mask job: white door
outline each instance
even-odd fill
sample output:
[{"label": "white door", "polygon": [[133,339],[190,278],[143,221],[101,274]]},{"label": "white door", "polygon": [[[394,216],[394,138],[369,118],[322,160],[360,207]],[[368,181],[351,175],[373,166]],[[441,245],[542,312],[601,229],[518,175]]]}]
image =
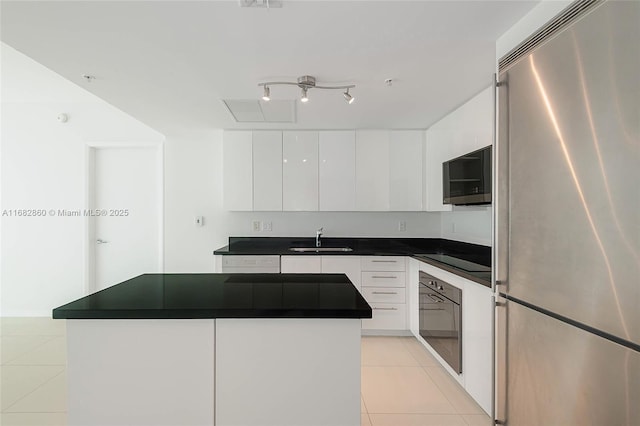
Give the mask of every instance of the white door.
[{"label": "white door", "polygon": [[383,130],[357,130],[356,136],[356,211],[389,211],[389,131]]},{"label": "white door", "polygon": [[282,181],[283,193],[283,211],[318,211],[318,131],[284,131],[283,136],[283,177]]},{"label": "white door", "polygon": [[93,290],[100,290],[141,274],[160,271],[161,236],[160,229],[161,206],[160,181],[160,156],[158,147],[126,147],[108,148],[93,148],[93,179],[91,190],[93,200],[92,211],[98,214],[92,216],[93,229],[91,234],[94,244],[93,268],[94,274]]},{"label": "white door", "polygon": [[355,211],[355,131],[319,131],[319,211]]}]

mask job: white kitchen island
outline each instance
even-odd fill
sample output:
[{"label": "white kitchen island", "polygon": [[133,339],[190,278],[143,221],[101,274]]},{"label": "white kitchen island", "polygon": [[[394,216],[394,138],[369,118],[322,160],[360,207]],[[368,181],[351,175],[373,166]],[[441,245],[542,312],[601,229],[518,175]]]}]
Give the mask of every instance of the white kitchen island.
[{"label": "white kitchen island", "polygon": [[67,318],[68,364],[68,425],[241,425],[245,426],[360,425],[360,318],[371,316],[371,308],[344,275],[279,274],[146,274],[53,310],[55,318]]}]

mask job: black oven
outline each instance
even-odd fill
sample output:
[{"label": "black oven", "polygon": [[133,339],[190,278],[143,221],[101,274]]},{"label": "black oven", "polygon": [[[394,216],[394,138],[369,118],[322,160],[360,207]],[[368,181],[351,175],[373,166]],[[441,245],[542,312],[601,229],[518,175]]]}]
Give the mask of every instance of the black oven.
[{"label": "black oven", "polygon": [[462,373],[462,329],[461,325],[462,315],[461,309],[462,293],[460,289],[430,275],[420,271],[419,282],[419,333],[425,340],[458,374]]}]

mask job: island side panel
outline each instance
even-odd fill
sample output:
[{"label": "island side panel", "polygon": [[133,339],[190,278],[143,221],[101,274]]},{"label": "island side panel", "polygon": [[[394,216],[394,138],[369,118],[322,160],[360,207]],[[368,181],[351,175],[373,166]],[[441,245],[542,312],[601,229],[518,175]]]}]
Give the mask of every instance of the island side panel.
[{"label": "island side panel", "polygon": [[182,425],[214,425],[214,365],[215,319],[106,320],[94,320],[67,320],[68,424],[72,426],[123,425]]},{"label": "island side panel", "polygon": [[361,323],[359,319],[217,319],[216,327],[216,426],[334,426],[360,426],[360,343]]}]

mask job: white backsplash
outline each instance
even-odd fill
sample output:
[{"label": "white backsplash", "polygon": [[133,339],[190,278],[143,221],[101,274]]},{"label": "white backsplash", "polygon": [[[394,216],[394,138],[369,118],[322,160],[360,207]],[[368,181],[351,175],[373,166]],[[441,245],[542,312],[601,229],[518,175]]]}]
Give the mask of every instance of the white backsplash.
[{"label": "white backsplash", "polygon": [[490,246],[492,237],[492,206],[454,206],[453,211],[441,213],[441,237],[447,239]]},{"label": "white backsplash", "polygon": [[[249,236],[272,237],[281,236],[314,237],[316,229],[324,227],[324,237],[387,237],[410,238],[414,237],[437,238],[441,235],[440,212],[405,212],[401,213],[387,212],[229,212],[226,217],[226,228],[229,236]],[[253,231],[253,224],[257,220],[264,229],[265,224],[271,224],[271,230]],[[401,221],[407,230],[399,231]]]}]

